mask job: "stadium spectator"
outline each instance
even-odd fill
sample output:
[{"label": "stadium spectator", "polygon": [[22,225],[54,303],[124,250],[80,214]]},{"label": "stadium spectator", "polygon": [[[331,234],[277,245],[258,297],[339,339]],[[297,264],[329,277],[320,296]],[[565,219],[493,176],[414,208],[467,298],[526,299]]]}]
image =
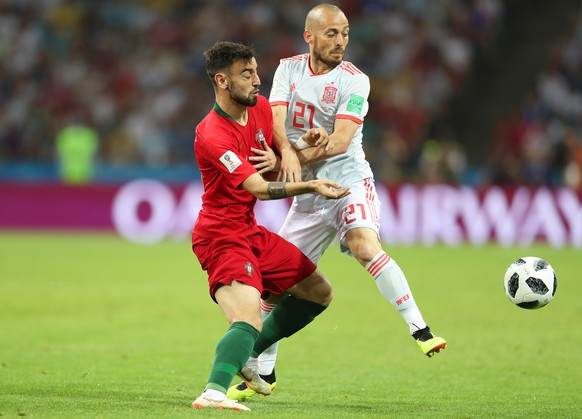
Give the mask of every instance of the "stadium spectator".
[{"label": "stadium spectator", "polygon": [[557,48],[548,65],[538,77],[536,84],[519,108],[498,124],[497,135],[492,145],[491,160],[491,182],[499,184],[522,184],[555,186],[564,185],[576,189],[582,188],[580,173],[581,164],[580,151],[582,144],[582,17],[574,20],[566,40]]},{"label": "stadium spectator", "polygon": [[[301,30],[303,14],[313,6],[313,1],[249,1],[225,0],[210,2],[195,2],[184,0],[131,2],[107,0],[97,2],[64,0],[32,1],[4,0],[0,7],[0,161],[46,163],[53,161],[56,134],[72,114],[88,114],[99,137],[98,157],[101,165],[161,167],[192,164],[188,144],[192,137],[193,122],[205,115],[205,102],[194,99],[212,94],[204,82],[204,66],[199,57],[205,46],[219,39],[233,39],[253,44],[261,61],[264,90],[268,91],[279,57],[298,54],[303,46],[288,34]],[[423,141],[435,137],[430,133],[432,121],[447,110],[447,103],[462,84],[470,70],[474,54],[495,37],[503,10],[501,0],[444,0],[437,2],[426,0],[342,1],[341,5],[352,18],[352,38],[362,47],[350,51],[347,59],[358,63],[370,76],[372,85],[371,108],[377,111],[369,116],[367,152],[379,180],[408,179],[418,167]],[[382,160],[379,156],[397,146],[402,155],[395,159]],[[395,162],[405,166],[390,167]]]}]

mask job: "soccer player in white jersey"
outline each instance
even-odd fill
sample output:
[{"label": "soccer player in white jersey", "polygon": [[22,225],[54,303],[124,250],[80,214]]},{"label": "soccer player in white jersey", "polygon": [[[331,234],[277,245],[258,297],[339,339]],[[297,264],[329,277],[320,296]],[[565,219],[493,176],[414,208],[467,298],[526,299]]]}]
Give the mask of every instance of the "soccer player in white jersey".
[{"label": "soccer player in white jersey", "polygon": [[[310,53],[282,59],[276,71],[269,100],[273,110],[275,136],[286,138],[294,145],[303,168],[302,178],[329,178],[351,189],[351,195],[336,201],[329,201],[312,194],[295,197],[291,208],[279,234],[294,244],[316,264],[323,253],[339,233],[341,251],[352,256],[365,268],[384,296],[400,314],[423,353],[430,357],[446,347],[446,341],[431,332],[418,309],[404,274],[397,264],[382,248],[379,236],[379,201],[375,190],[373,174],[362,149],[362,128],[364,118],[368,110],[369,78],[351,63],[343,60],[349,37],[349,23],[344,13],[336,5],[322,4],[310,10],[306,19],[304,39],[309,46]],[[274,371],[277,349],[276,343],[258,357],[259,374],[274,388],[276,381]],[[327,151],[321,147],[311,147],[302,136],[309,128],[322,127],[329,133],[334,147]],[[255,394],[242,383],[229,388],[228,398],[244,400]],[[261,303],[263,318],[275,307],[272,299]],[[252,358],[248,361],[255,367],[257,360]]]}]

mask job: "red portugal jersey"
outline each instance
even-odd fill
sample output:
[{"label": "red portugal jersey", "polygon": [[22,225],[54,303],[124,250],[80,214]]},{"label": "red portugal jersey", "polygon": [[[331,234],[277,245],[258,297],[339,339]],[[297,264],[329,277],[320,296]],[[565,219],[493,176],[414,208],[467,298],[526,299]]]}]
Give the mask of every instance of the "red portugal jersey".
[{"label": "red portugal jersey", "polygon": [[246,126],[237,123],[216,104],[196,128],[194,147],[197,162],[201,173],[204,190],[202,197],[202,208],[196,221],[193,233],[200,236],[210,238],[220,236],[247,236],[257,232],[257,226],[254,213],[256,197],[242,188],[241,184],[251,175],[257,172],[247,158],[253,154],[250,147],[263,148],[261,143],[266,142],[272,147],[273,121],[271,108],[267,98],[259,96],[257,104],[248,108],[248,120]]}]

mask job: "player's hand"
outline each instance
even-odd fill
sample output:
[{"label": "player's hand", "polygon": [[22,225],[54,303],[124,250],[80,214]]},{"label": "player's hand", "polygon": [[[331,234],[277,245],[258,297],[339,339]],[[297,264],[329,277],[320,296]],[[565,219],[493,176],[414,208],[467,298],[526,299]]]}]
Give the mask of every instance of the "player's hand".
[{"label": "player's hand", "polygon": [[339,184],[331,181],[327,179],[317,179],[312,182],[315,182],[315,192],[324,197],[328,199],[339,199],[344,197],[350,194],[350,189]]},{"label": "player's hand", "polygon": [[276,170],[277,164],[277,157],[275,153],[271,147],[265,142],[263,143],[264,149],[262,149],[251,147],[251,151],[256,154],[254,156],[250,156],[249,161],[253,163],[253,167],[261,174],[272,171]]},{"label": "player's hand", "polygon": [[324,147],[326,151],[332,151],[335,145],[332,139],[325,129],[320,127],[321,128],[311,128],[302,136],[305,142],[309,144],[313,147]]},{"label": "player's hand", "polygon": [[277,181],[290,182],[297,182],[301,181],[301,166],[298,158],[296,153],[290,148],[281,152],[281,159],[279,171]]}]

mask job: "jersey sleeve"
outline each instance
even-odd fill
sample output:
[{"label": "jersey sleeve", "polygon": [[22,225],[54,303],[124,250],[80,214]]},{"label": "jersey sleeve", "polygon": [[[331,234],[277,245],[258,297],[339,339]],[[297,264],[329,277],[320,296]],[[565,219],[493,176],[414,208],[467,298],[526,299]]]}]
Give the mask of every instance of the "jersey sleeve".
[{"label": "jersey sleeve", "polygon": [[289,76],[288,65],[285,64],[285,62],[281,61],[275,72],[269,98],[270,105],[281,105],[288,106],[291,96],[291,87]]},{"label": "jersey sleeve", "polygon": [[197,154],[203,155],[208,164],[217,168],[223,176],[234,188],[238,188],[247,178],[257,171],[239,152],[235,141],[232,140],[229,135],[216,133],[214,138],[211,140],[203,138],[197,138],[196,145],[196,150]]},{"label": "jersey sleeve", "polygon": [[368,76],[362,73],[355,75],[351,75],[347,80],[341,94],[336,119],[349,119],[361,125],[368,111],[369,106],[368,102],[368,98],[370,91],[370,84]]}]

